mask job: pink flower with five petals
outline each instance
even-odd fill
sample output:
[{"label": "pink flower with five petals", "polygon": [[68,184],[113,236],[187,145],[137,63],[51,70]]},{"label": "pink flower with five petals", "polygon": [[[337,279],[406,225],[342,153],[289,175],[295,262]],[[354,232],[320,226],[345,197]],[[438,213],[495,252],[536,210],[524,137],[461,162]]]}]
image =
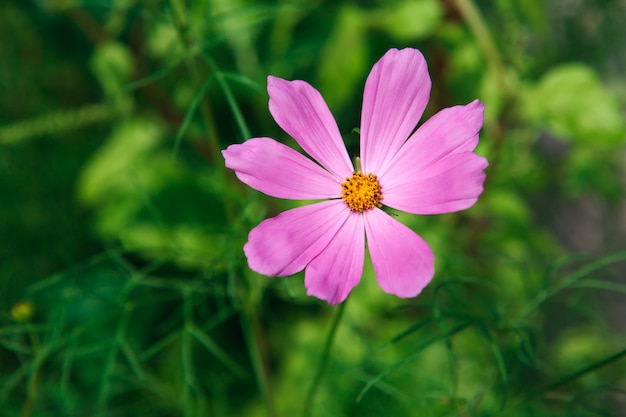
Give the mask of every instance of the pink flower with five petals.
[{"label": "pink flower with five petals", "polygon": [[417,49],[390,49],[373,67],[365,83],[360,132],[360,166],[355,169],[349,157],[336,123],[320,93],[304,81],[290,81],[268,76],[269,110],[280,127],[297,141],[313,160],[270,138],[253,138],[242,144],[233,144],[223,151],[226,167],[233,169],[240,180],[253,188],[273,197],[298,200],[319,199],[323,201],[289,210],[262,222],[250,232],[244,251],[251,269],[266,276],[289,276],[304,269],[307,293],[333,304],[342,303],[361,279],[367,242],[377,281],[383,291],[405,298],[417,296],[434,276],[434,255],[422,238],[381,209],[382,205],[415,214],[439,214],[467,209],[475,203],[483,190],[487,160],[474,152],[483,122],[483,104],[477,100],[465,105],[443,109],[415,130],[429,99],[431,83],[424,57]]}]

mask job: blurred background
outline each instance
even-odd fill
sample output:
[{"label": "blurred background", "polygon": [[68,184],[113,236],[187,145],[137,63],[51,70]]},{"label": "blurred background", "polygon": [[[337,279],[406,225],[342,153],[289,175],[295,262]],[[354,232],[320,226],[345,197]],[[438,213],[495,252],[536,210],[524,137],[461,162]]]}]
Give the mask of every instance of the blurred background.
[{"label": "blurred background", "polygon": [[[476,0],[298,1],[205,0],[3,0],[0,9],[0,416],[39,416],[626,416],[626,33],[624,0],[496,1]],[[479,99],[487,105],[479,152],[490,160],[485,191],[475,206],[465,212],[436,216],[397,215],[431,245],[436,257],[436,277],[419,298],[403,300],[380,291],[368,259],[362,281],[342,308],[305,296],[302,274],[272,280],[249,271],[242,249],[250,229],[264,219],[301,203],[269,198],[240,184],[224,167],[219,150],[254,136],[271,136],[292,146],[296,143],[277,127],[267,108],[266,75],[305,80],[320,90],[335,115],[351,155],[356,151],[363,84],[372,65],[391,47],[418,47],[428,60],[433,89],[424,120],[442,108]],[[333,340],[328,337],[335,318],[340,317]]]}]

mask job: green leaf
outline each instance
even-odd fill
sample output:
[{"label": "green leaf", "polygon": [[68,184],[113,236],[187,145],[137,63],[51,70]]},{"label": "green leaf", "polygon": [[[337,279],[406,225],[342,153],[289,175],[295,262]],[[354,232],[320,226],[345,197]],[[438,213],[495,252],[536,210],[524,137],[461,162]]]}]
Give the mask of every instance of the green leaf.
[{"label": "green leaf", "polygon": [[79,181],[78,189],[79,199],[88,204],[93,205],[107,199],[111,192],[123,189],[133,189],[130,176],[146,159],[146,155],[157,146],[161,139],[160,129],[153,123],[147,120],[133,119],[118,125],[105,143],[85,166]]},{"label": "green leaf", "polygon": [[582,64],[568,64],[557,67],[546,73],[535,87],[531,89],[530,93],[524,96],[524,108],[526,116],[533,122],[543,125],[554,133],[579,143],[594,144],[598,143],[617,144],[626,136],[626,126],[616,99],[606,87],[601,82],[593,70]]},{"label": "green leaf", "polygon": [[134,64],[133,59],[129,51],[123,45],[113,42],[107,42],[98,47],[95,51],[90,63],[92,71],[100,83],[106,96],[113,100],[119,110],[123,112],[128,112],[132,103],[131,98],[128,94],[126,87],[134,71]]},{"label": "green leaf", "polygon": [[442,22],[443,12],[440,2],[433,0],[409,0],[400,2],[394,2],[393,6],[389,8],[380,16],[377,15],[374,21],[375,27],[379,25],[398,41],[403,42],[413,41],[425,38],[432,34]]}]

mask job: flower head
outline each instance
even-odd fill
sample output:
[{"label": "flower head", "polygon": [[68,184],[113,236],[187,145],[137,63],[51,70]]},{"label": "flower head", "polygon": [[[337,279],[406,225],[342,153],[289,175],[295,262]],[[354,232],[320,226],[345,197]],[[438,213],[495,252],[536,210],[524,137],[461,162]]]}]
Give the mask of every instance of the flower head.
[{"label": "flower head", "polygon": [[434,274],[434,256],[428,245],[414,232],[381,209],[382,205],[415,214],[434,214],[458,211],[472,206],[482,192],[487,160],[473,152],[478,142],[478,133],[483,123],[483,104],[476,100],[467,105],[447,108],[439,112],[414,131],[428,102],[431,84],[425,59],[417,49],[390,49],[372,68],[365,85],[361,120],[360,167],[354,168],[344,145],[336,123],[320,93],[304,81],[290,81],[268,76],[269,109],[276,122],[291,136],[313,160],[270,138],[253,138],[242,144],[232,145],[222,152],[228,168],[233,169],[240,181],[272,197],[300,200],[318,199],[323,201],[289,210],[262,222],[250,232],[244,251],[251,269],[266,276],[288,276],[304,269],[307,293],[335,304],[342,302],[359,282],[363,269],[366,240],[378,283],[384,291],[402,297],[415,297],[429,283]]}]

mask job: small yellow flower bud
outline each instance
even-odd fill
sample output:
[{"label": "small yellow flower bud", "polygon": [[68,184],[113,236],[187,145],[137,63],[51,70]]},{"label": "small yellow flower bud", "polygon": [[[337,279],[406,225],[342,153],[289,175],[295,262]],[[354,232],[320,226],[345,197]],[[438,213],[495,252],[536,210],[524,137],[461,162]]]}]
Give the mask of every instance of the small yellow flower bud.
[{"label": "small yellow flower bud", "polygon": [[11,310],[11,315],[14,320],[21,323],[28,322],[33,318],[35,311],[34,304],[30,301],[20,301],[15,304]]}]

